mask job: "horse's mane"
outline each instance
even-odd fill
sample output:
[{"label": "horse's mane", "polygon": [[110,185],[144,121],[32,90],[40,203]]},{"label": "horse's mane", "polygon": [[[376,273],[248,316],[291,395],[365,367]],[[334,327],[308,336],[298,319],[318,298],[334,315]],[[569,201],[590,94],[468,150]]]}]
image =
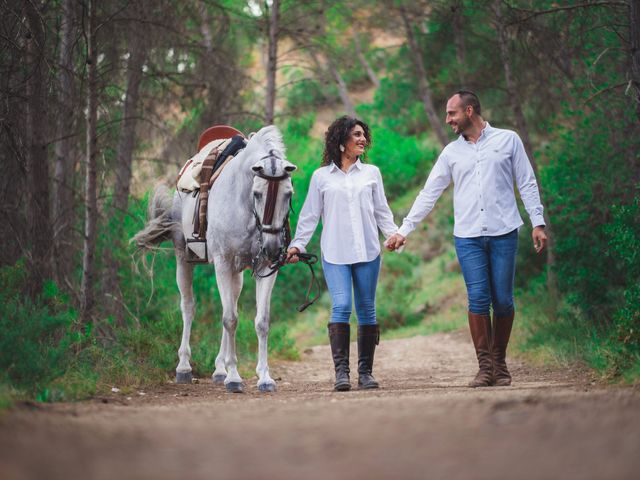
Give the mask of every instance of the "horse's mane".
[{"label": "horse's mane", "polygon": [[274,125],[269,125],[259,130],[256,134],[251,137],[250,141],[256,141],[265,145],[267,151],[273,149],[284,154],[286,149],[282,137],[280,130]]}]

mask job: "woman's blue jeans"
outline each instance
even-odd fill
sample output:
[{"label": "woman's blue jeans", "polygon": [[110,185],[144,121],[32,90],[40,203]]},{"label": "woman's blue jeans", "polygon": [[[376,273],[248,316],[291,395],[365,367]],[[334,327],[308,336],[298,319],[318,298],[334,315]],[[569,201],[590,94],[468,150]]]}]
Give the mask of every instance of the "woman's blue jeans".
[{"label": "woman's blue jeans", "polygon": [[375,295],[381,260],[379,255],[377,258],[369,262],[342,265],[329,263],[322,259],[324,276],[332,300],[331,323],[349,323],[350,316],[352,311],[352,290],[359,325],[376,325]]},{"label": "woman's blue jeans", "polygon": [[470,238],[454,237],[456,251],[466,285],[468,297],[468,308],[470,312],[482,315],[489,315],[491,306],[495,316],[503,317],[510,314],[514,308],[513,292],[514,288],[516,256],[518,241],[518,229],[507,234],[498,236],[485,236]]}]

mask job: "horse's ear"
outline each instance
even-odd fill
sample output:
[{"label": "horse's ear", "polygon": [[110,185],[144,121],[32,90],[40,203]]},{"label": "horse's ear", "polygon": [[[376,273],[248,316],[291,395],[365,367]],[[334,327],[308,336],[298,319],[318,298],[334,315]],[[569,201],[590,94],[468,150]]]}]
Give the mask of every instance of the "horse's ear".
[{"label": "horse's ear", "polygon": [[288,162],[285,162],[284,170],[287,172],[292,172],[296,170],[297,168],[295,165],[287,161]]}]

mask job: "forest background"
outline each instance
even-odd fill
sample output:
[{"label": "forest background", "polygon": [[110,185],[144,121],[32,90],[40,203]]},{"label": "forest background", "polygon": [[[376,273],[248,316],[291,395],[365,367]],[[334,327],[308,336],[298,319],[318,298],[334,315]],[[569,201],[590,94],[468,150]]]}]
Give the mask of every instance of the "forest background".
[{"label": "forest background", "polygon": [[[230,124],[247,133],[274,122],[283,132],[288,159],[295,164],[293,209],[299,213],[312,172],[319,165],[324,129],[338,114],[356,115],[372,125],[373,145],[367,160],[380,167],[397,223],[402,221],[442,147],[454,137],[444,123],[444,104],[461,86],[479,93],[485,118],[495,126],[519,132],[539,178],[551,242],[547,255],[533,254],[527,215],[520,233],[515,350],[541,362],[582,362],[612,381],[638,382],[640,371],[640,1],[413,0],[290,1],[190,0],[1,0],[0,5],[0,151],[3,175],[0,179],[0,402],[4,408],[19,399],[53,401],[85,398],[118,386],[125,391],[171,380],[177,359],[181,322],[172,251],[141,257],[127,241],[145,222],[149,193],[158,181],[172,186],[178,169],[194,153],[199,133],[213,124]],[[464,288],[452,248],[452,198],[447,191],[432,214],[410,238],[406,253],[385,253],[377,314],[386,337],[456,329],[465,326]],[[282,269],[272,299],[271,357],[295,359],[303,346],[323,341],[328,308],[327,296],[302,315],[295,311],[307,288],[307,271],[298,265]],[[210,375],[220,339],[220,308],[212,266],[198,266],[195,281],[198,309],[192,337],[194,375]],[[257,347],[253,329],[254,287],[248,272],[241,300],[238,338],[243,374],[250,377]],[[320,252],[317,233],[309,250]]]}]

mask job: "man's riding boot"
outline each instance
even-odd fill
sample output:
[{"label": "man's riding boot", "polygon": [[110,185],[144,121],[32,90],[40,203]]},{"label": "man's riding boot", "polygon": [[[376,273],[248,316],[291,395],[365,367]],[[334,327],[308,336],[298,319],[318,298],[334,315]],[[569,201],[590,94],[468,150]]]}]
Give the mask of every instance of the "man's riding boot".
[{"label": "man's riding boot", "polygon": [[376,346],[379,342],[379,325],[358,325],[358,336],[357,340],[358,346],[358,389],[372,389],[379,388],[379,385],[372,375],[372,370],[375,350]]},{"label": "man's riding boot", "polygon": [[346,391],[351,389],[349,373],[350,326],[348,323],[328,323],[328,329],[330,342],[336,377],[334,388],[337,391]]},{"label": "man's riding boot", "polygon": [[479,366],[479,370],[475,377],[468,385],[473,388],[490,386],[494,384],[493,371],[493,363],[491,353],[491,317],[488,315],[481,315],[468,312],[468,317],[470,330],[477,356]]},{"label": "man's riding boot", "polygon": [[507,368],[506,361],[506,353],[514,318],[514,313],[513,309],[511,313],[505,316],[497,316],[494,312],[493,327],[492,356],[494,369],[495,386],[509,386],[511,383],[511,376]]}]

